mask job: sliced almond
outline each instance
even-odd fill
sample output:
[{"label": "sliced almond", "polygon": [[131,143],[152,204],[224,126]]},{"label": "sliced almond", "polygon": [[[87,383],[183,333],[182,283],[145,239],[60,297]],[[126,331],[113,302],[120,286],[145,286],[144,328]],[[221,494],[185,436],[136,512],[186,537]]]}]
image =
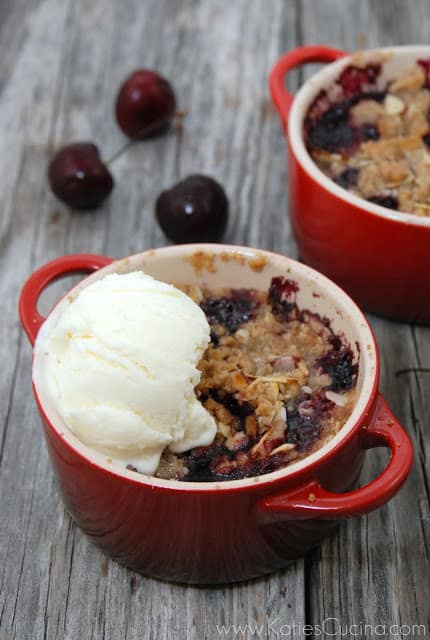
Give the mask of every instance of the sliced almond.
[{"label": "sliced almond", "polygon": [[269,430],[265,432],[258,442],[252,447],[251,452],[252,454],[256,454],[262,446],[267,438],[268,438],[270,433],[270,428]]},{"label": "sliced almond", "polygon": [[277,447],[270,452],[270,455],[273,455],[277,453],[286,453],[290,451],[295,448],[295,444],[286,443]]},{"label": "sliced almond", "polygon": [[290,384],[294,382],[297,382],[297,378],[292,376],[284,376],[274,374],[276,375],[260,376],[253,376],[251,375],[247,376],[254,379],[249,386],[250,388],[259,383],[269,383],[286,384]]},{"label": "sliced almond", "polygon": [[343,407],[347,405],[348,399],[344,396],[329,390],[325,392],[325,397],[326,395],[327,399],[331,401],[337,405]]},{"label": "sliced almond", "polygon": [[[265,432],[258,442],[252,447],[251,452],[253,454],[257,453],[267,439],[275,439],[280,437],[284,437],[286,425],[284,422],[280,423],[280,421],[277,421],[271,425],[269,429]],[[292,445],[293,448],[296,445]]]},{"label": "sliced almond", "polygon": [[388,94],[385,98],[384,102],[384,106],[385,112],[389,115],[398,115],[404,112],[406,108],[405,103],[401,99],[394,95]]}]

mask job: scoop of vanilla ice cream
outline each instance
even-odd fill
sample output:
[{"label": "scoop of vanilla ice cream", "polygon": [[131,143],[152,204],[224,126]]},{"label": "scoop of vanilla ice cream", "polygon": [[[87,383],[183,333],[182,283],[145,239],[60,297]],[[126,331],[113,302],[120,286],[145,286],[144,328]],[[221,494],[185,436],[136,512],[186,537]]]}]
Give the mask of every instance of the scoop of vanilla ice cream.
[{"label": "scoop of vanilla ice cream", "polygon": [[177,453],[212,443],[216,433],[216,422],[196,398],[194,389],[201,377],[197,365],[210,340],[209,325],[200,307],[189,297],[175,287],[156,280],[142,272],[109,275],[85,287],[61,314],[53,327],[44,332],[42,328],[35,346],[35,351],[42,351],[47,395],[68,427],[84,443],[125,465],[131,464],[143,473],[155,474],[162,452],[167,447]]}]

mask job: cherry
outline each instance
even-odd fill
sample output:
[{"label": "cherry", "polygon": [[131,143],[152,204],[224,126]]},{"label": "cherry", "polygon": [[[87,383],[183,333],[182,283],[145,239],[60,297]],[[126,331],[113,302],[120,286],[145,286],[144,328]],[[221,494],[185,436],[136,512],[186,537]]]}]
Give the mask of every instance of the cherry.
[{"label": "cherry", "polygon": [[213,297],[209,297],[202,301],[200,305],[205,314],[209,324],[220,324],[231,334],[235,333],[240,326],[254,317],[258,304],[254,298],[252,290],[242,289],[236,289],[229,296]]},{"label": "cherry", "polygon": [[121,86],[117,96],[115,110],[118,125],[127,136],[133,139],[142,139],[162,132],[170,122],[176,110],[176,99],[175,94],[169,82],[157,73],[146,69],[139,69],[132,73]]},{"label": "cherry", "polygon": [[340,346],[335,342],[333,349],[319,359],[319,364],[325,372],[332,378],[332,382],[328,388],[336,392],[341,391],[345,391],[355,386],[357,380],[358,370],[358,365],[353,362],[354,357],[350,348]]},{"label": "cherry", "polygon": [[428,149],[430,149],[430,133],[427,133],[422,136],[422,138],[423,142],[427,148]]},{"label": "cherry", "polygon": [[[322,391],[313,392],[312,397],[304,399],[301,394],[295,399],[291,408],[287,408],[287,420],[288,428],[285,440],[288,443],[295,444],[299,452],[308,451],[320,436],[321,428],[321,420],[333,407],[333,402],[328,399]],[[302,404],[306,404],[306,415],[301,414],[300,409]]]},{"label": "cherry", "polygon": [[420,59],[422,60],[417,60],[417,64],[421,67],[424,72],[425,76],[425,86],[428,87],[430,86],[430,59]]},{"label": "cherry", "polygon": [[380,75],[381,71],[381,64],[369,64],[362,68],[351,65],[347,66],[342,72],[337,82],[337,83],[341,85],[345,97],[351,97],[369,90],[369,87],[375,86]]},{"label": "cherry", "polygon": [[69,144],[56,152],[48,167],[48,178],[53,193],[61,200],[74,209],[90,209],[98,207],[110,193],[114,184],[113,178],[107,167],[101,160],[98,148],[94,144],[86,142]]},{"label": "cherry", "polygon": [[399,204],[398,199],[396,196],[389,194],[381,194],[368,198],[368,201],[372,202],[378,205],[394,210],[398,210]]},{"label": "cherry", "polygon": [[355,186],[357,182],[359,173],[359,169],[354,167],[349,167],[341,172],[341,173],[333,179],[339,185],[346,189],[352,186]]},{"label": "cherry", "polygon": [[296,281],[285,278],[281,276],[272,278],[268,294],[268,300],[271,306],[273,314],[276,316],[281,316],[285,321],[289,321],[297,310],[295,299],[296,298],[295,294],[299,291],[299,287]]},{"label": "cherry", "polygon": [[155,211],[158,222],[168,238],[175,242],[217,242],[222,236],[226,228],[229,207],[227,197],[221,185],[212,178],[202,175],[191,175],[169,189],[162,192],[157,199]]}]

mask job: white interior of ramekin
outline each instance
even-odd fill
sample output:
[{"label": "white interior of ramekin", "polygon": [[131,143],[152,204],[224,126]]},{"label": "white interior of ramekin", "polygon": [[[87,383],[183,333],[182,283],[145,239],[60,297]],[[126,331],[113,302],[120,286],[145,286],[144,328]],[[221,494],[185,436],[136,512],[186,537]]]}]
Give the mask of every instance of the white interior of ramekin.
[{"label": "white interior of ramekin", "polygon": [[[270,482],[298,471],[322,458],[340,443],[351,430],[369,403],[378,373],[376,345],[370,328],[363,314],[353,301],[336,285],[324,276],[304,265],[288,258],[268,252],[243,247],[222,245],[185,245],[152,250],[117,261],[86,278],[70,291],[54,308],[42,326],[34,346],[33,371],[33,384],[39,404],[56,433],[82,456],[110,472],[143,483],[172,489],[207,490],[242,488],[246,486]],[[300,288],[297,294],[297,302],[300,308],[307,309],[329,319],[333,330],[342,334],[359,360],[358,396],[355,407],[350,417],[338,434],[320,449],[302,460],[287,467],[265,475],[220,483],[212,482],[201,483],[160,479],[135,473],[107,460],[106,456],[91,449],[82,443],[72,434],[48,400],[45,382],[43,348],[46,338],[61,312],[79,292],[90,283],[112,272],[124,273],[137,270],[142,270],[158,279],[173,283],[197,283],[209,286],[248,287],[267,290],[272,276],[282,276],[296,281]],[[198,252],[204,252],[204,256],[213,256],[205,263],[216,270],[211,272],[204,268],[199,271],[195,268],[199,261],[194,258]],[[259,272],[260,258],[266,264]]]},{"label": "white interior of ramekin", "polygon": [[324,174],[312,159],[305,146],[303,132],[303,122],[310,104],[322,89],[330,89],[344,68],[355,61],[351,59],[359,55],[360,62],[371,63],[377,61],[382,63],[381,81],[388,81],[399,76],[402,72],[407,71],[416,60],[430,57],[430,46],[417,46],[399,46],[368,50],[348,56],[326,66],[310,78],[301,88],[296,95],[290,112],[288,124],[288,138],[297,159],[311,177],[336,196],[342,199],[381,217],[397,221],[409,225],[430,226],[430,217],[422,217],[411,214],[394,211],[367,201],[351,193],[338,185]]}]

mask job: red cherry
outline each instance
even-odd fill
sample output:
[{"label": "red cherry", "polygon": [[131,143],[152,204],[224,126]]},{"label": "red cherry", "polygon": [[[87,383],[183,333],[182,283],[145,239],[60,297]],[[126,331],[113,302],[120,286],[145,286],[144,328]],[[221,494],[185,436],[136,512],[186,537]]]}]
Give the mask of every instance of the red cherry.
[{"label": "red cherry", "polygon": [[50,163],[48,169],[48,178],[53,193],[61,200],[74,209],[92,209],[98,207],[110,193],[114,184],[113,178],[106,166],[101,160],[98,148],[93,143],[81,142],[66,146],[57,151]]},{"label": "red cherry", "polygon": [[176,99],[175,94],[169,82],[157,73],[146,69],[140,69],[132,73],[121,86],[117,96],[115,110],[118,125],[127,136],[133,139],[143,139],[162,132],[170,122],[176,111]]},{"label": "red cherry", "polygon": [[166,236],[173,241],[186,243],[193,242],[217,242],[224,233],[227,223],[229,206],[227,197],[222,186],[210,177],[202,175],[191,175],[167,190],[162,192],[157,199],[155,211],[157,219]]}]

